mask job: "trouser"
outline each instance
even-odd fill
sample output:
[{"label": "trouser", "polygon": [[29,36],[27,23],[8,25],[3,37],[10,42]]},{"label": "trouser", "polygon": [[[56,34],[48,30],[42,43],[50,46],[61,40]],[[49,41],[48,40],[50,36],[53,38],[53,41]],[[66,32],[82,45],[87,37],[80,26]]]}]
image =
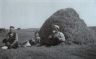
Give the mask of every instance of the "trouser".
[{"label": "trouser", "polygon": [[50,42],[49,45],[57,45],[62,42],[57,38],[50,38],[49,41]]},{"label": "trouser", "polygon": [[17,41],[15,44],[11,46],[10,44],[8,47],[9,49],[14,48],[15,49],[19,47],[19,45]]},{"label": "trouser", "polygon": [[7,42],[7,39],[4,39],[3,42],[3,44],[4,42],[6,47],[7,45],[8,49],[13,48],[18,48],[19,46],[18,42],[14,43],[15,44],[11,46],[11,44],[8,40]]}]

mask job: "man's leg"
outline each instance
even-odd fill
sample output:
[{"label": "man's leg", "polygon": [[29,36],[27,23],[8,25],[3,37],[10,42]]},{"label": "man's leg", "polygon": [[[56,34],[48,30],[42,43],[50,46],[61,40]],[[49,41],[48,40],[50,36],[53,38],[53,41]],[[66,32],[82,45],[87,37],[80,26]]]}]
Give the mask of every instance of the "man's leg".
[{"label": "man's leg", "polygon": [[19,47],[19,45],[17,41],[13,46],[9,47],[11,48],[15,48],[15,49]]}]

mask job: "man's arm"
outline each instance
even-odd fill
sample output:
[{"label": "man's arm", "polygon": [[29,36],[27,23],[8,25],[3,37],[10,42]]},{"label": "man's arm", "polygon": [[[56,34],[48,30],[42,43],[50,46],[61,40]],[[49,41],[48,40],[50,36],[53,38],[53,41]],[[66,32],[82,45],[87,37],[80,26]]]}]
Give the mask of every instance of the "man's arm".
[{"label": "man's arm", "polygon": [[58,38],[62,41],[65,41],[65,37],[63,33],[60,33],[59,35],[60,37]]},{"label": "man's arm", "polygon": [[18,41],[18,34],[16,32],[16,41]]}]

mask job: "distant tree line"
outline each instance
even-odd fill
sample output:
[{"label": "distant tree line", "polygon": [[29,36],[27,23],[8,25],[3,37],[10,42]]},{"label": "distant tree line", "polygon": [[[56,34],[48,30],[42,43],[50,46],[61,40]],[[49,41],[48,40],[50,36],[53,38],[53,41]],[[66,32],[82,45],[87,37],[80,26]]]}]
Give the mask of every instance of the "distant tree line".
[{"label": "distant tree line", "polygon": [[4,28],[0,28],[0,34],[2,32],[6,32],[6,29]]}]

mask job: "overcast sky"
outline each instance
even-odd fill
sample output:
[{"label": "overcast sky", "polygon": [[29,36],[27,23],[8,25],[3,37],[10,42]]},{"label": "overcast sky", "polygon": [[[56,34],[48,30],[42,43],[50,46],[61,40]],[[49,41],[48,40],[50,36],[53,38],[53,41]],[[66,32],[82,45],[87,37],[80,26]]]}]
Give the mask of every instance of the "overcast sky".
[{"label": "overcast sky", "polygon": [[79,14],[82,19],[84,19],[84,20],[88,26],[96,26],[96,19],[95,21],[96,13],[96,1],[94,0],[60,0],[62,1],[58,0],[0,0],[0,17],[1,27],[3,27],[7,28],[11,25],[16,26],[14,27],[29,28],[40,28],[46,19],[50,16],[55,12],[60,9],[62,9],[70,7],[75,9]]}]

